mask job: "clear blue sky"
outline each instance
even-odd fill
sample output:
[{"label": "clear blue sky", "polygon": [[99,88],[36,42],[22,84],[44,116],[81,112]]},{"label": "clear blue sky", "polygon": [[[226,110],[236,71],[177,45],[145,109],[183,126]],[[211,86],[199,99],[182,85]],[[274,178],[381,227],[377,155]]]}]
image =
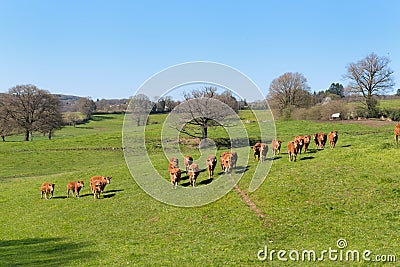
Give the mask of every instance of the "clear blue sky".
[{"label": "clear blue sky", "polygon": [[96,98],[128,98],[149,77],[167,67],[188,61],[213,61],[229,65],[247,74],[266,95],[271,81],[286,72],[300,72],[305,76],[312,91],[326,90],[332,82],[348,83],[342,79],[347,63],[356,62],[373,51],[380,56],[388,56],[391,60],[390,66],[395,72],[396,89],[400,87],[400,1],[372,1],[368,0],[356,1],[189,1],[138,1],[40,0],[0,0],[0,93],[18,84],[33,84],[54,93],[71,94]]}]

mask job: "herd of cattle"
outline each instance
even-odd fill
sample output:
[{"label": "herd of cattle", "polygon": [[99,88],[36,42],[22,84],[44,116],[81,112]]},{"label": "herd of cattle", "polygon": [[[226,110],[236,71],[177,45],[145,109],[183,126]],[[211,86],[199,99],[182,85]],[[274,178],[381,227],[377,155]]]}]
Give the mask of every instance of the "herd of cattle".
[{"label": "herd of cattle", "polygon": [[[187,154],[184,158],[185,173],[189,175],[189,185],[194,187],[198,176],[201,171],[198,164],[194,163],[193,158]],[[220,159],[220,164],[223,172],[227,174],[231,174],[233,168],[236,167],[236,164],[238,157],[237,153],[232,151],[233,152],[222,152]],[[170,180],[172,184],[173,188],[176,188],[181,179],[181,172],[179,166],[179,160],[175,157],[171,157],[169,160],[168,170],[170,175]],[[214,176],[214,171],[217,164],[217,159],[215,155],[209,155],[206,159],[206,164],[208,173],[209,180]]]},{"label": "herd of cattle", "polygon": [[[311,140],[313,139],[318,149],[324,149],[327,139],[329,141],[330,148],[334,148],[338,139],[338,131],[331,131],[328,135],[322,132],[311,135],[295,136],[293,141],[288,142],[288,149],[289,161],[296,161],[297,154],[302,153],[304,147],[304,153],[307,152]],[[232,152],[223,152],[219,158],[222,171],[226,174],[231,174],[234,167],[236,167],[238,156],[236,152],[230,151]],[[189,176],[189,185],[194,187],[198,176],[201,171],[199,168],[198,164],[194,163],[193,159],[190,155],[186,155],[184,158],[185,173]],[[175,189],[180,181],[182,173],[179,167],[179,160],[175,157],[171,157],[169,160],[168,171],[170,175],[170,180],[173,188]],[[266,160],[266,156],[269,148],[267,144],[258,142],[252,147],[253,149],[254,161],[262,162]],[[207,167],[209,179],[213,177],[215,168],[217,164],[217,159],[215,155],[209,155],[205,162]],[[278,140],[272,140],[271,145],[274,157],[280,153],[282,141]],[[399,134],[400,132],[400,126],[399,128]]]},{"label": "herd of cattle", "polygon": [[[103,193],[106,185],[109,184],[112,177],[98,176],[93,176],[90,180],[90,187],[95,199],[100,198],[100,194]],[[84,187],[84,181],[72,181],[67,184],[67,189],[66,193],[67,199],[69,196],[69,192],[72,191],[72,195],[78,198],[79,198],[79,194],[80,190]],[[42,200],[44,195],[46,200],[53,197],[54,190],[55,188],[55,184],[46,182],[41,185],[41,198]]]}]

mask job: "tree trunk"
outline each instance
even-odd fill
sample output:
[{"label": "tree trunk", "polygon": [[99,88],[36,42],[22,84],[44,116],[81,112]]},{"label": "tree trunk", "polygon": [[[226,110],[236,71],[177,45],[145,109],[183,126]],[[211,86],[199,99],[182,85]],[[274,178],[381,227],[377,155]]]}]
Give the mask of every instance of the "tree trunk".
[{"label": "tree trunk", "polygon": [[207,130],[208,130],[207,126],[204,126],[203,124],[202,129],[202,140],[208,139],[207,138]]},{"label": "tree trunk", "polygon": [[25,130],[25,136],[24,141],[29,141],[30,131],[29,130]]},{"label": "tree trunk", "polygon": [[5,142],[5,135],[1,135],[2,141],[3,142]]}]

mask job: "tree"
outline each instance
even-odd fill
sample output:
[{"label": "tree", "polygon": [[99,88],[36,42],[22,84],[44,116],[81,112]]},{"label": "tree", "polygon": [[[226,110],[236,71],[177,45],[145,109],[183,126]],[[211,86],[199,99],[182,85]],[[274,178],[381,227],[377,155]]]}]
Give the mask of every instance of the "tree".
[{"label": "tree", "polygon": [[76,110],[84,115],[85,119],[89,119],[92,114],[96,109],[96,105],[94,101],[92,99],[88,98],[81,98],[77,101],[76,106]]},{"label": "tree", "polygon": [[326,93],[330,93],[331,94],[340,96],[342,99],[344,96],[344,88],[342,84],[338,83],[332,83],[329,88],[326,92]]},{"label": "tree", "polygon": [[24,132],[25,135],[24,140],[29,142],[29,138],[34,131],[40,131],[47,127],[47,129],[52,131],[56,128],[48,124],[53,124],[56,117],[61,119],[61,115],[59,109],[60,102],[57,98],[51,95],[47,91],[39,89],[33,85],[17,85],[9,90],[8,94],[4,94],[2,99],[4,112],[15,123],[16,127],[21,128]]},{"label": "tree", "polygon": [[374,53],[371,53],[363,59],[355,63],[350,63],[347,67],[347,73],[343,76],[350,81],[347,90],[352,93],[360,94],[363,96],[368,114],[375,114],[377,102],[372,96],[385,93],[395,85],[392,77],[393,71],[387,66],[390,62],[389,58],[385,57],[380,57]]},{"label": "tree", "polygon": [[47,95],[48,108],[42,112],[41,113],[38,117],[38,120],[34,123],[35,125],[35,129],[42,133],[43,135],[48,134],[48,138],[51,139],[53,135],[55,130],[60,130],[63,124],[63,120],[62,115],[60,111],[60,102],[58,98],[52,95]]},{"label": "tree", "polygon": [[307,80],[303,74],[297,72],[295,73],[288,72],[273,80],[270,85],[269,92],[269,97],[272,103],[271,104],[276,106],[280,113],[282,115],[286,110],[294,108],[305,108],[310,107],[313,103],[313,97],[309,91],[309,88],[307,84]]},{"label": "tree", "polygon": [[[209,127],[224,126],[219,123],[227,120],[227,108],[230,108],[236,113],[238,109],[237,101],[229,92],[225,92],[221,95],[217,95],[217,88],[208,86],[201,89],[194,90],[189,93],[184,93],[185,101],[174,109],[180,116],[176,129],[181,132],[193,137],[199,137],[203,140],[207,139]],[[199,127],[201,130],[201,135],[197,131]],[[185,128],[180,126],[185,123]]]}]

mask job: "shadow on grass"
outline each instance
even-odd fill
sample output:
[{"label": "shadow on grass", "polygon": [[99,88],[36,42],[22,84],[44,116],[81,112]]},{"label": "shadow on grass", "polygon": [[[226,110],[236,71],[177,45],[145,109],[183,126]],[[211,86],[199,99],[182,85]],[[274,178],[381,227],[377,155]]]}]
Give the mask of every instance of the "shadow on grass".
[{"label": "shadow on grass", "polygon": [[233,172],[239,174],[245,173],[250,167],[248,164],[247,166],[243,167],[245,166],[239,166],[233,169]]},{"label": "shadow on grass", "polygon": [[351,144],[346,144],[348,145],[343,145],[340,147],[344,148],[351,147]]},{"label": "shadow on grass", "polygon": [[105,115],[93,115],[91,118],[92,121],[98,121],[109,120],[114,119],[114,117]]},{"label": "shadow on grass", "polygon": [[308,157],[304,157],[300,158],[301,161],[306,160],[310,160],[316,158],[312,156],[306,156]]},{"label": "shadow on grass", "polygon": [[199,185],[205,185],[210,184],[213,180],[212,176],[211,178],[205,179],[207,180],[202,180],[202,181],[197,184]]},{"label": "shadow on grass", "polygon": [[97,255],[97,252],[87,251],[83,249],[89,245],[89,243],[82,242],[75,242],[62,238],[27,238],[29,239],[11,240],[0,240],[0,253],[1,257],[0,262],[2,266],[60,266],[71,265],[73,261],[79,259],[83,261],[93,258]]}]

